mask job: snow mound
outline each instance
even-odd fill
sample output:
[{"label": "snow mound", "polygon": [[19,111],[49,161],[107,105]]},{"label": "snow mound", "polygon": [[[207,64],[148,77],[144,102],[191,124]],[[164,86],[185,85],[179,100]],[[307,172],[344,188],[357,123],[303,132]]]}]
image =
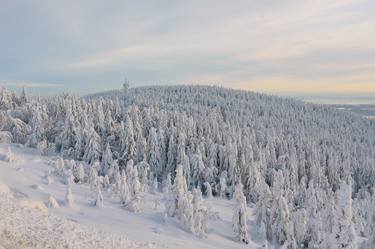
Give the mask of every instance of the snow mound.
[{"label": "snow mound", "polygon": [[11,191],[8,186],[4,183],[0,181],[0,195],[11,195]]},{"label": "snow mound", "polygon": [[[155,248],[154,244],[143,244],[130,241],[124,237],[111,235],[99,230],[82,226],[74,222],[48,214],[44,212],[37,212],[33,209],[28,208],[27,205],[22,207],[16,199],[4,195],[0,195],[0,248],[15,248],[19,249],[26,248],[41,248],[45,249],[54,248],[58,249],[62,248],[71,249],[89,249],[93,248],[102,249],[112,249],[123,248],[136,249]],[[31,204],[39,204],[39,202],[25,202]]]},{"label": "snow mound", "polygon": [[27,208],[39,210],[46,213],[48,212],[48,209],[43,202],[39,200],[35,200],[27,198],[24,198],[19,202],[20,206]]}]

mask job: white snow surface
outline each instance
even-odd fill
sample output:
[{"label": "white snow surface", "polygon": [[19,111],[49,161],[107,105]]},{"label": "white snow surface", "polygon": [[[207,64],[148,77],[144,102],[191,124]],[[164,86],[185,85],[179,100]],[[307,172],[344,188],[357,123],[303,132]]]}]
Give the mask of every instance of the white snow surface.
[{"label": "white snow surface", "polygon": [[15,199],[8,195],[0,194],[0,248],[16,249],[29,248],[75,248],[79,249],[90,248],[140,248],[156,248],[151,244],[146,244],[136,243],[120,236],[114,236],[99,230],[86,227],[62,217],[51,215],[38,209],[33,209],[34,205],[28,206],[20,205],[19,200]]},{"label": "white snow surface", "polygon": [[[161,193],[152,194],[146,193],[141,211],[137,213],[129,212],[122,207],[117,196],[113,198],[109,192],[103,191],[104,202],[102,210],[92,205],[92,198],[89,186],[73,184],[72,189],[76,205],[72,208],[64,205],[64,201],[66,190],[65,180],[53,175],[53,184],[47,185],[48,172],[54,169],[54,163],[57,157],[45,157],[39,156],[37,150],[14,145],[0,144],[0,156],[6,153],[9,145],[17,160],[12,163],[0,160],[0,187],[6,190],[8,185],[12,194],[0,194],[0,248],[142,248],[176,248],[180,249],[197,248],[211,249],[222,248],[230,249],[243,248],[260,248],[257,238],[252,212],[252,208],[248,208],[249,219],[248,224],[249,229],[250,243],[246,245],[236,241],[232,226],[233,201],[215,198],[212,199],[212,209],[220,215],[218,219],[208,221],[209,232],[205,238],[198,237],[186,231],[181,224],[172,218],[164,218],[164,199]],[[48,199],[51,194],[58,202],[61,207],[44,209],[48,207]],[[157,199],[161,202],[157,210],[153,210]]]}]

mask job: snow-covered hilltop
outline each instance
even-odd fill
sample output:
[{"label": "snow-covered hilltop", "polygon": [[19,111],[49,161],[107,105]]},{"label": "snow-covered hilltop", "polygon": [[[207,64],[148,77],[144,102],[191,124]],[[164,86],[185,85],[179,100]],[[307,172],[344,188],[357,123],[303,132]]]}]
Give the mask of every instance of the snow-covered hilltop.
[{"label": "snow-covered hilltop", "polygon": [[[155,206],[161,205],[166,218],[180,225],[179,229],[192,234],[201,240],[210,240],[209,224],[214,223],[207,199],[211,195],[225,199],[233,199],[232,222],[228,223],[224,237],[231,236],[232,242],[268,247],[279,246],[288,248],[374,248],[375,240],[375,185],[375,122],[350,113],[288,99],[219,87],[195,86],[156,87],[126,88],[83,98],[67,95],[50,98],[38,98],[27,96],[24,91],[19,97],[3,88],[0,93],[0,142],[18,143],[35,148],[43,155],[52,155],[56,153],[63,158],[53,161],[54,171],[47,175],[61,180],[66,188],[65,204],[75,206],[74,189],[78,185],[89,186],[94,205],[100,209],[108,196],[103,192],[110,191],[117,203],[130,212],[141,213],[150,192],[164,196],[155,201]],[[3,161],[13,161],[12,152],[3,155]],[[249,205],[254,207],[254,221],[250,218]]]}]

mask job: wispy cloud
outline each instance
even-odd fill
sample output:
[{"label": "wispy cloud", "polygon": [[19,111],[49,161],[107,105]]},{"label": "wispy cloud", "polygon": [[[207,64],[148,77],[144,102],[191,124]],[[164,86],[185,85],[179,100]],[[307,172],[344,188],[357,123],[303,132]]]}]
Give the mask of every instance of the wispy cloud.
[{"label": "wispy cloud", "polygon": [[60,88],[64,86],[63,84],[53,83],[48,83],[34,82],[30,82],[14,81],[0,80],[0,86],[9,87],[18,87],[37,88]]}]

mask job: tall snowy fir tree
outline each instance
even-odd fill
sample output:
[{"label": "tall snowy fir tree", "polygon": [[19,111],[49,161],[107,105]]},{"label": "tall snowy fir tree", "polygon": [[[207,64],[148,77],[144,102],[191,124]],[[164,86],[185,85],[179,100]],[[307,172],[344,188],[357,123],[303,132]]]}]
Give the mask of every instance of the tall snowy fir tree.
[{"label": "tall snowy fir tree", "polygon": [[248,220],[247,208],[246,199],[243,193],[243,187],[241,183],[240,183],[236,185],[235,190],[234,196],[235,206],[233,212],[233,219],[232,219],[234,231],[238,240],[246,244],[249,244],[248,228],[247,224]]}]

